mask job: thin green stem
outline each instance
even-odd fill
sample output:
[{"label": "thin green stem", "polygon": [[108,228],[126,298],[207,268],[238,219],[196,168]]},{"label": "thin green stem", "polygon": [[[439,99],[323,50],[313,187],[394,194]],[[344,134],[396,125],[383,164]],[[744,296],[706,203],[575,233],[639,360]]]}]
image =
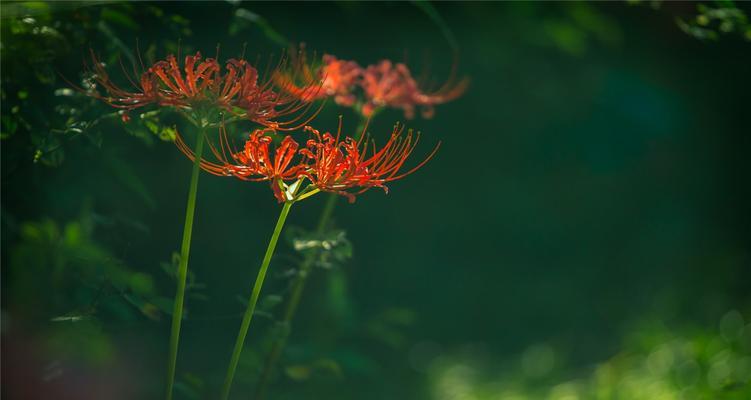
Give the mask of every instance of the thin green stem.
[{"label": "thin green stem", "polygon": [[[285,347],[289,332],[289,327],[298,307],[305,284],[306,280],[315,261],[316,256],[315,252],[310,252],[303,261],[292,285],[290,297],[285,308],[282,322],[287,328],[274,342],[264,365],[263,371],[255,392],[255,399],[258,400],[262,399],[282,350]],[[320,235],[324,233],[332,214],[339,196],[335,194],[329,194],[319,220],[316,230],[316,234]]]},{"label": "thin green stem", "polygon": [[248,331],[267,271],[278,240],[293,202],[289,201],[284,204],[269,243],[254,285],[241,325],[231,358],[223,386],[221,395],[221,399],[224,400],[228,398],[232,383]]},{"label": "thin green stem", "polygon": [[200,164],[205,138],[205,128],[201,128],[198,135],[195,156],[189,188],[179,265],[177,273],[177,289],[175,297],[172,319],[167,377],[166,399],[171,400],[174,382],[181,324],[182,318],[187,274],[195,209],[198,180],[200,173]]},{"label": "thin green stem", "polygon": [[[311,269],[314,264],[316,257],[315,252],[310,252],[303,261],[291,287],[291,294],[284,311],[283,318],[281,323],[287,328],[283,332],[274,342],[265,362],[255,394],[255,400],[262,400],[264,396],[272,375],[282,351],[286,345],[287,340],[291,329],[291,322],[297,310],[306,281]],[[321,214],[316,229],[316,234],[321,235],[325,232],[335,208],[339,196],[333,193],[328,196]],[[368,120],[362,117],[355,131],[355,140],[359,140],[360,136],[364,134],[363,131]]]},{"label": "thin green stem", "polygon": [[296,201],[301,201],[320,192],[320,189],[316,188],[299,195],[296,199]]}]

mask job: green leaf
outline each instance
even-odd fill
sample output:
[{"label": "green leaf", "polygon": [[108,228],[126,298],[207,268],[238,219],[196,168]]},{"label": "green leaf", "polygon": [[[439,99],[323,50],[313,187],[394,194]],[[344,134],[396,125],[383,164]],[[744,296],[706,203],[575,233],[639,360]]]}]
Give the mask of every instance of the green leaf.
[{"label": "green leaf", "polygon": [[102,7],[101,18],[107,21],[127,28],[133,30],[138,30],[140,25],[129,16],[110,7]]},{"label": "green leaf", "polygon": [[312,372],[311,368],[307,366],[301,365],[294,365],[292,366],[288,366],[285,368],[285,372],[288,377],[296,381],[302,381],[306,380],[311,376]]},{"label": "green leaf", "polygon": [[279,295],[270,294],[263,297],[260,302],[258,308],[264,311],[269,311],[279,304],[283,301],[283,297]]},{"label": "green leaf", "polygon": [[287,238],[295,250],[304,254],[313,254],[315,257],[315,265],[320,267],[329,269],[342,264],[353,256],[353,248],[351,243],[347,238],[345,230],[332,229],[322,233],[308,232],[302,229],[295,227],[291,227],[287,232]]},{"label": "green leaf", "polygon": [[232,36],[236,35],[241,31],[251,26],[257,26],[267,39],[284,47],[290,47],[290,41],[282,35],[271,26],[265,18],[244,8],[239,8],[234,12],[235,19],[229,28],[229,34]]}]

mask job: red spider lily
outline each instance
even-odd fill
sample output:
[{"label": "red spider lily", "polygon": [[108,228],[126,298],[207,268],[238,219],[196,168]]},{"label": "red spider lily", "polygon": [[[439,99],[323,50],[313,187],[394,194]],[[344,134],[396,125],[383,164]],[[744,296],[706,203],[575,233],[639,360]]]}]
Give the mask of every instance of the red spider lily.
[{"label": "red spider lily", "polygon": [[285,86],[290,93],[300,98],[319,99],[333,96],[336,103],[343,106],[353,106],[358,98],[352,93],[362,73],[362,68],[354,61],[341,60],[331,55],[323,55],[322,60],[323,64],[315,73],[303,62],[303,69],[302,74],[306,81],[311,82],[320,81],[320,83],[301,87],[295,85],[289,74],[277,74],[276,78],[277,82]]},{"label": "red spider lily", "polygon": [[[220,141],[218,149],[209,142],[210,149],[217,162],[201,159],[200,164],[202,169],[212,174],[220,176],[232,176],[245,181],[270,181],[275,196],[281,203],[287,199],[281,188],[285,181],[297,179],[307,166],[303,163],[293,164],[293,160],[298,153],[299,144],[290,136],[286,135],[272,153],[270,149],[273,139],[270,134],[275,133],[273,129],[259,129],[252,132],[241,151],[234,151],[228,139],[225,127],[221,124],[219,135]],[[181,135],[176,135],[176,145],[191,161],[195,161],[195,154],[190,147],[186,145]]]},{"label": "red spider lily", "polygon": [[422,116],[429,119],[434,113],[433,106],[450,101],[462,95],[468,86],[468,80],[461,80],[458,84],[454,84],[450,81],[445,84],[439,90],[429,93],[422,91],[406,65],[401,63],[394,64],[387,60],[382,60],[379,64],[367,66],[363,73],[361,84],[365,94],[366,100],[362,107],[361,111],[364,116],[371,116],[375,110],[381,107],[389,107],[400,108],[404,110],[406,118],[413,118],[416,105],[422,107]]},{"label": "red spider lily", "polygon": [[[287,134],[275,149],[271,150],[273,129],[257,129],[250,134],[241,151],[235,151],[229,141],[224,126],[220,127],[220,149],[209,143],[210,149],[217,161],[201,160],[200,165],[203,170],[218,176],[232,176],[245,181],[270,181],[275,197],[281,202],[301,199],[320,191],[332,192],[345,196],[353,203],[356,196],[374,187],[379,187],[388,192],[386,183],[403,178],[425,165],[436,153],[441,143],[420,163],[406,172],[402,171],[404,165],[417,145],[420,137],[410,131],[404,136],[404,126],[397,125],[385,145],[378,150],[373,142],[364,138],[357,140],[351,137],[341,138],[341,122],[335,137],[329,132],[323,133],[309,126],[305,126],[305,131],[311,132],[313,137],[308,140],[304,148],[299,149],[299,144]],[[286,185],[288,181],[300,180],[307,177],[312,186],[304,191],[304,196],[294,197],[300,185]],[[195,154],[185,143],[181,136],[177,134],[176,145],[190,160],[195,160]]]},{"label": "red spider lily", "polygon": [[[104,101],[113,106],[127,111],[150,105],[167,106],[185,110],[204,112],[213,108],[225,110],[236,117],[245,118],[263,125],[280,129],[297,129],[315,116],[303,119],[312,105],[312,98],[291,95],[285,87],[274,88],[273,78],[259,81],[258,70],[243,59],[228,59],[223,69],[216,59],[208,58],[202,61],[201,53],[186,56],[182,70],[175,56],[170,55],[164,60],[158,61],[142,73],[138,82],[128,77],[134,87],[132,91],[123,89],[113,83],[103,65],[92,53],[94,79],[107,93],[106,97],[93,90],[89,94]],[[283,57],[276,67],[275,71],[285,70],[287,66],[286,61]],[[298,113],[300,114],[286,121],[279,121],[280,118]]]},{"label": "red spider lily", "polygon": [[[339,59],[331,55],[323,55],[323,64],[315,73],[303,62],[305,69],[301,73],[310,83],[320,79],[320,85],[296,86],[291,78],[283,74],[277,74],[276,81],[282,83],[290,93],[298,97],[319,99],[333,96],[336,103],[348,107],[356,107],[365,117],[369,117],[379,108],[390,107],[403,109],[407,118],[413,119],[416,107],[422,107],[421,113],[424,118],[430,118],[434,113],[433,106],[450,101],[462,95],[468,86],[466,78],[456,83],[452,78],[436,91],[428,92],[421,88],[406,65],[401,63],[394,64],[390,61],[383,60],[377,64],[362,68],[355,62]],[[362,100],[355,94],[357,87],[362,88]]]},{"label": "red spider lily", "polygon": [[389,139],[384,146],[377,150],[374,142],[362,137],[359,141],[349,136],[340,141],[341,123],[336,137],[327,132],[323,134],[308,125],[305,130],[312,133],[313,137],[300,152],[311,161],[304,174],[318,190],[336,193],[347,197],[352,203],[357,195],[378,186],[388,192],[386,183],[400,179],[414,172],[426,164],[435,154],[440,146],[440,142],[435,148],[421,163],[406,172],[402,172],[402,168],[419,141],[419,132],[415,137],[411,130],[403,137],[404,126],[396,125]]}]

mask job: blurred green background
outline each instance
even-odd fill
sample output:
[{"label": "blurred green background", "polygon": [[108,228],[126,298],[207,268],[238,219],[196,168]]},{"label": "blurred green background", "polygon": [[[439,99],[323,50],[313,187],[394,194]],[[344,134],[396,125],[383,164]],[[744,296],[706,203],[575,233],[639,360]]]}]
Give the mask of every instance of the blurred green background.
[{"label": "blurred green background", "polygon": [[[73,91],[65,80],[79,84],[89,47],[115,68],[120,57],[127,66],[137,51],[148,61],[179,50],[214,55],[218,43],[222,58],[276,54],[290,44],[305,43],[307,50],[369,64],[385,58],[407,63],[416,75],[440,84],[457,58],[459,74],[471,78],[470,90],[457,101],[437,107],[435,118],[407,120],[397,109],[378,114],[369,131],[383,139],[396,120],[423,132],[423,155],[440,139],[441,151],[425,168],[392,186],[389,195],[374,190],[336,209],[336,227],[346,232],[353,256],[314,271],[267,398],[488,400],[493,399],[751,399],[750,151],[751,55],[748,4],[727,2],[685,3],[303,3],[185,2],[14,3],[2,2],[2,396],[9,399],[159,399],[164,384],[175,258],[181,237],[190,163],[168,140],[177,118],[123,124],[112,109]],[[206,175],[201,176],[191,258],[191,280],[178,363],[177,399],[215,399],[244,306],[279,208],[267,186]],[[300,255],[286,242],[274,257],[260,316],[251,329],[233,392],[236,398],[252,398],[265,352],[274,336],[291,269]],[[287,237],[315,225],[324,199],[320,196],[293,208]],[[351,131],[358,123],[353,112],[330,103],[316,120],[316,128],[334,131],[339,114]]]}]

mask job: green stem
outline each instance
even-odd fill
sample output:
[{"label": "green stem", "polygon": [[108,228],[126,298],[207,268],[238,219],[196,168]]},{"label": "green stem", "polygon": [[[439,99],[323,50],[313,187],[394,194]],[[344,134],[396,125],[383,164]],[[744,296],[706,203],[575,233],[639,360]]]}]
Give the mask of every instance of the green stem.
[{"label": "green stem", "polygon": [[179,264],[177,276],[177,288],[172,317],[171,332],[169,348],[168,374],[167,378],[166,399],[171,400],[174,382],[181,324],[182,318],[187,274],[194,217],[198,180],[200,172],[200,164],[205,138],[205,129],[201,128],[198,135],[195,156],[189,188],[188,197]]},{"label": "green stem", "polygon": [[284,204],[269,243],[261,266],[259,271],[245,312],[234,348],[222,390],[221,399],[225,400],[228,398],[235,372],[237,367],[247,334],[268,268],[278,240],[286,219],[293,203],[292,201],[284,202]]},{"label": "green stem", "polygon": [[[316,252],[310,252],[303,261],[292,285],[291,293],[284,312],[282,324],[287,327],[279,337],[274,342],[265,363],[260,380],[255,393],[255,400],[261,400],[262,399],[278,360],[285,345],[290,331],[291,322],[297,310],[306,281],[311,269],[314,264],[316,257]],[[339,196],[335,194],[329,194],[316,229],[316,234],[321,235],[325,232]]]},{"label": "green stem", "polygon": [[[290,297],[287,303],[281,324],[286,327],[283,332],[274,342],[264,365],[254,399],[259,400],[263,399],[265,392],[282,351],[286,345],[287,339],[291,330],[291,322],[297,310],[306,281],[312,267],[315,261],[316,256],[316,252],[310,252],[303,261],[300,267],[300,270],[292,284]],[[328,225],[339,196],[335,194],[329,194],[320,217],[316,230],[316,235],[322,235]],[[355,131],[355,140],[358,140],[363,133],[367,119],[362,117]]]}]

